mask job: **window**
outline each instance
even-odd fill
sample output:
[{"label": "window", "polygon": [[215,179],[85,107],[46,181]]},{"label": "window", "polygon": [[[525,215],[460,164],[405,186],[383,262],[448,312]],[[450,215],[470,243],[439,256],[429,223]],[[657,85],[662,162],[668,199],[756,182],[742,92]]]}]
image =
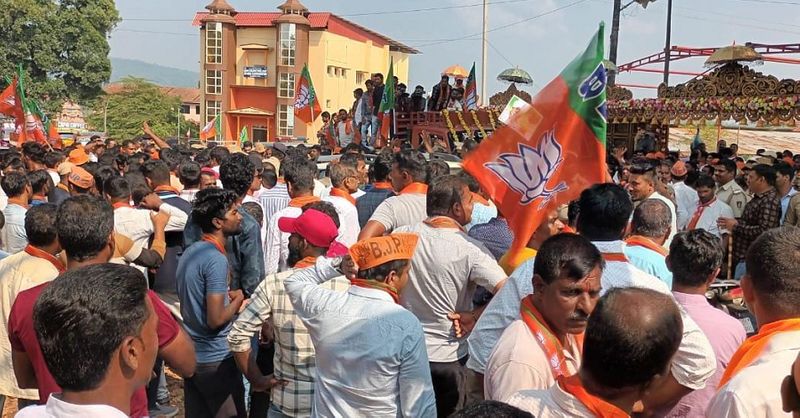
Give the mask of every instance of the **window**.
[{"label": "window", "polygon": [[206,101],[206,123],[210,122],[215,117],[220,114],[221,106],[221,101]]},{"label": "window", "polygon": [[361,87],[363,88],[363,87],[365,83],[369,78],[369,73],[367,72],[357,71],[356,74],[356,84]]},{"label": "window", "polygon": [[211,94],[218,95],[222,94],[222,70],[206,70],[206,94]]},{"label": "window", "polygon": [[199,114],[198,115],[201,113],[200,106],[201,105],[196,105],[195,108],[195,114]]},{"label": "window", "polygon": [[289,105],[279,105],[279,125],[278,134],[281,136],[293,136],[294,118],[294,110],[293,106]]},{"label": "window", "polygon": [[189,114],[190,112],[190,106],[188,105],[181,105],[180,109],[180,113],[183,114]]},{"label": "window", "polygon": [[206,63],[211,64],[222,64],[222,26],[220,22],[212,22],[207,24],[206,29]]},{"label": "window", "polygon": [[268,135],[266,127],[262,126],[252,126],[252,142],[266,142],[268,139]]},{"label": "window", "polygon": [[336,67],[332,66],[328,66],[327,68],[327,72],[330,77],[334,77],[336,74]]},{"label": "window", "polygon": [[280,24],[280,65],[289,66],[295,66],[296,28],[295,24],[292,23],[288,24]]},{"label": "window", "polygon": [[278,97],[283,98],[293,98],[295,91],[295,74],[293,73],[284,72],[280,74],[280,80],[278,93]]}]

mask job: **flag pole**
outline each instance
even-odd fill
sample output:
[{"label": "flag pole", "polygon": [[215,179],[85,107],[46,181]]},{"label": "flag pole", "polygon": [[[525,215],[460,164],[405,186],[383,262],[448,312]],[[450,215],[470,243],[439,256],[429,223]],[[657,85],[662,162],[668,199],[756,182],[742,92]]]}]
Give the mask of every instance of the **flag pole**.
[{"label": "flag pole", "polygon": [[482,74],[481,83],[481,97],[480,103],[484,106],[488,105],[486,89],[487,71],[488,62],[487,58],[488,30],[488,5],[487,0],[483,0],[483,17],[482,40],[482,66],[481,70]]}]

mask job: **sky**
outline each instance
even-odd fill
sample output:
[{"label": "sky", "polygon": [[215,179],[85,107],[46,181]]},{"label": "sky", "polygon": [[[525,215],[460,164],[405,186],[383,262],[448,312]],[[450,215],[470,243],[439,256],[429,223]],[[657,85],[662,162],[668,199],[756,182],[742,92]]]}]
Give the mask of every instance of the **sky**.
[{"label": "sky", "polygon": [[[489,0],[489,41],[487,81],[489,95],[504,90],[508,85],[495,79],[504,69],[517,66],[531,74],[536,84],[523,88],[534,94],[556,76],[586,45],[601,21],[606,21],[606,52],[611,28],[613,0]],[[437,82],[440,72],[450,65],[459,64],[468,69],[475,61],[480,83],[481,56],[482,0],[300,0],[311,11],[330,11],[422,51],[411,58],[409,86],[421,84],[428,89]],[[672,44],[681,46],[712,47],[753,42],[769,44],[794,43],[800,38],[800,0],[673,0]],[[122,0],[117,2],[122,21],[111,35],[111,56],[134,59],[199,72],[199,29],[190,25],[195,12],[204,10],[207,0]],[[667,8],[667,0],[657,0],[645,9],[635,3],[622,12],[617,63],[622,64],[657,53],[664,49]],[[238,11],[275,11],[281,0],[228,0]],[[618,76],[617,83],[657,86],[664,76],[655,73],[625,73]],[[782,78],[800,78],[800,65],[767,63],[755,69]],[[690,58],[671,63],[671,70],[703,73],[704,58]],[[633,89],[634,97],[654,97],[655,89]],[[671,85],[687,81],[692,76],[671,75]],[[784,56],[800,60],[800,54]]]}]

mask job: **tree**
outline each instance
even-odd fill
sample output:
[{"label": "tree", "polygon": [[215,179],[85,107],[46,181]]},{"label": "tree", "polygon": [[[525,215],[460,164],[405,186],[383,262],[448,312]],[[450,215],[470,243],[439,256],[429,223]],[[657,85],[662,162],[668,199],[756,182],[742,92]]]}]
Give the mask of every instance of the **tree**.
[{"label": "tree", "polygon": [[106,124],[109,136],[121,140],[128,139],[141,135],[143,122],[147,121],[155,133],[163,138],[175,136],[179,117],[184,136],[187,124],[179,112],[181,103],[179,98],[166,95],[158,86],[143,79],[132,77],[126,77],[120,81],[123,89],[113,94],[109,94],[97,100],[93,112],[87,117],[87,121],[94,129],[102,130]]},{"label": "tree", "polygon": [[5,77],[13,78],[17,72],[17,66],[21,64],[26,78],[26,92],[28,97],[37,101],[46,113],[54,115],[59,112],[64,101],[70,99],[79,103],[88,103],[102,94],[102,84],[110,80],[111,66],[108,56],[110,50],[108,36],[120,19],[113,0],[0,0],[0,28],[0,43],[4,52],[0,56],[0,84],[5,85]]}]

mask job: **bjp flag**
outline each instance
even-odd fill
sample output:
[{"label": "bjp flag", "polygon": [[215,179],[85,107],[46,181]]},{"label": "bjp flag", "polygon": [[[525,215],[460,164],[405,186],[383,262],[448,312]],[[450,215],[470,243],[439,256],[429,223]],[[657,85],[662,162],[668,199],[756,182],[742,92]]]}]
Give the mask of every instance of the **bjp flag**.
[{"label": "bjp flag", "polygon": [[507,219],[514,236],[514,242],[511,249],[512,257],[521,250],[550,211],[578,197],[583,190],[593,184],[606,181],[606,73],[602,62],[604,54],[603,23],[584,52],[574,60],[534,98],[530,106],[511,117],[506,125],[500,128],[465,159],[462,167],[477,179]]}]

